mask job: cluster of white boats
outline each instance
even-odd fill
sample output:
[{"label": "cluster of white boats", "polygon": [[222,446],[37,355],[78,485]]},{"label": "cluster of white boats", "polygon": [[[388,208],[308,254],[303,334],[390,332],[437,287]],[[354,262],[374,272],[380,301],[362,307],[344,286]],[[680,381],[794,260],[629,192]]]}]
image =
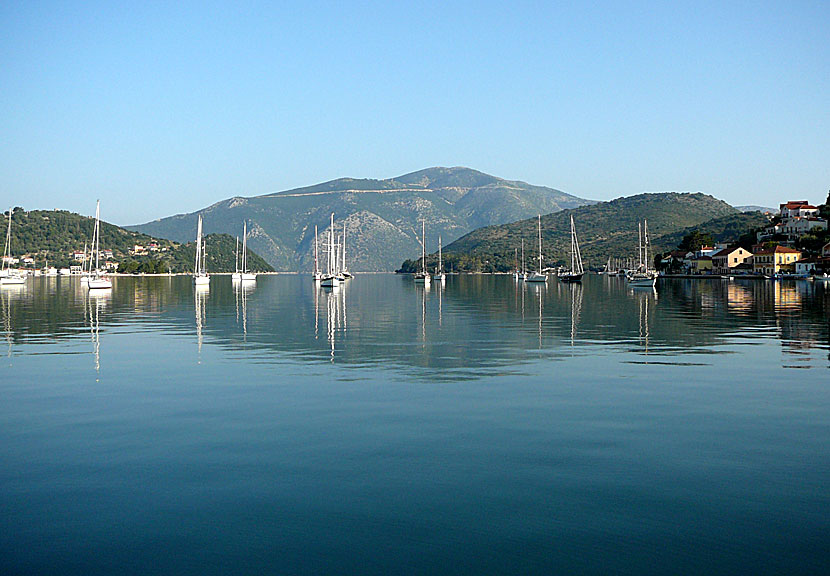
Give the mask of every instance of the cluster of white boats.
[{"label": "cluster of white boats", "polygon": [[[638,224],[638,265],[614,275],[625,275],[629,286],[654,288],[659,273],[649,267],[650,260],[650,244],[647,221]],[[561,281],[567,283],[580,283],[585,273],[574,220],[572,215],[570,221],[571,237],[570,260],[570,267],[555,269],[555,276]],[[541,214],[538,218],[538,267],[536,271],[526,272],[524,264],[524,239],[521,244],[521,267],[519,266],[518,249],[516,249],[516,268],[513,274],[515,280],[529,282],[548,282],[548,269],[543,268],[543,260],[541,226]]]},{"label": "cluster of white boats", "polygon": [[[199,215],[197,225],[196,249],[195,256],[193,280],[194,286],[198,289],[208,289],[210,282],[210,276],[207,271],[206,262],[206,242],[203,236],[203,226],[201,214]],[[235,256],[235,271],[231,276],[233,283],[249,285],[256,283],[257,275],[248,269],[247,250],[247,222],[243,222],[243,237],[241,254],[239,248],[239,239],[237,235],[236,239]]]},{"label": "cluster of white boats", "polygon": [[318,229],[315,224],[314,261],[313,281],[325,288],[336,288],[354,276],[347,270],[346,259],[346,225],[344,221],[342,236],[336,235],[334,224],[334,214],[332,213],[328,235],[326,261],[326,269],[324,273],[320,264],[320,255]]}]

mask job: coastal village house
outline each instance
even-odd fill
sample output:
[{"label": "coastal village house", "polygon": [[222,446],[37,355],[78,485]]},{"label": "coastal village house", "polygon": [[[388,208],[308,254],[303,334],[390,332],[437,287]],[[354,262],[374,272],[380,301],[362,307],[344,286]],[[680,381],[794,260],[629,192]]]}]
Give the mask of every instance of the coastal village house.
[{"label": "coastal village house", "polygon": [[711,274],[713,269],[713,260],[711,256],[706,255],[697,257],[691,260],[690,265],[690,272],[693,274]]},{"label": "coastal village house", "polygon": [[819,208],[810,204],[806,201],[790,201],[780,205],[780,222],[768,227],[757,234],[758,242],[776,236],[784,236],[790,242],[817,230],[828,230],[827,220],[819,217]]},{"label": "coastal village house", "polygon": [[728,274],[740,265],[744,263],[748,260],[753,257],[752,253],[740,247],[723,249],[712,255],[712,269],[715,274]]},{"label": "coastal village house", "polygon": [[752,258],[753,266],[753,271],[757,274],[761,274],[770,276],[779,273],[795,273],[795,264],[801,257],[801,252],[795,249],[783,246],[776,246],[772,248],[767,248],[756,251]]},{"label": "coastal village house", "polygon": [[822,249],[821,253],[822,257],[830,257],[830,242],[829,242],[823,246]]}]

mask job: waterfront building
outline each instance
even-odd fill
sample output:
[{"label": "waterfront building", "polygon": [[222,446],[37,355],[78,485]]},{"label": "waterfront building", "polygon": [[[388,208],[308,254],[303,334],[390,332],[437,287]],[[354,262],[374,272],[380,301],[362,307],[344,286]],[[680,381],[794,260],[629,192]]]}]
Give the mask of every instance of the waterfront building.
[{"label": "waterfront building", "polygon": [[769,276],[780,273],[795,273],[795,264],[801,257],[801,251],[785,246],[774,246],[776,247],[762,249],[755,252],[752,259],[753,265],[753,271],[757,274],[761,274]]},{"label": "waterfront building", "polygon": [[719,251],[712,255],[712,269],[715,274],[728,274],[732,272],[741,264],[752,258],[753,254],[741,247],[726,248]]},{"label": "waterfront building", "polygon": [[706,255],[704,256],[700,256],[691,260],[691,270],[690,270],[692,274],[711,274],[713,269],[713,261],[711,256]]}]

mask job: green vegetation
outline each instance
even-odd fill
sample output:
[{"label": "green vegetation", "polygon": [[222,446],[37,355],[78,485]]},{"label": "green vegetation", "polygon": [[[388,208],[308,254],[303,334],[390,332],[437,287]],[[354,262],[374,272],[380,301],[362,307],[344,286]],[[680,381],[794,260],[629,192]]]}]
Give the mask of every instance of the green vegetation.
[{"label": "green vegetation", "polygon": [[[74,251],[83,252],[85,242],[91,240],[95,219],[66,211],[48,211],[36,210],[28,212],[18,207],[13,209],[12,224],[12,252],[15,256],[30,255],[35,259],[35,266],[43,267],[47,260],[50,266],[65,267],[78,263],[72,256]],[[119,263],[119,272],[140,273],[192,272],[195,258],[195,242],[180,244],[124,229],[102,221],[100,231],[101,237],[100,246],[102,250],[113,250],[113,260]],[[212,272],[233,272],[235,263],[235,238],[224,234],[213,234],[206,237],[208,270]],[[255,272],[265,272],[274,270],[258,255],[248,248],[249,269]],[[147,248],[154,244],[155,251],[148,250],[138,255],[131,253],[136,244]],[[4,231],[8,222],[7,211],[0,219],[0,225]]]},{"label": "green vegetation", "polygon": [[[743,215],[725,202],[704,194],[672,193],[638,195],[546,215],[542,217],[543,252],[546,267],[569,264],[570,236],[570,215],[574,216],[585,267],[601,268],[609,258],[624,258],[636,256],[638,237],[638,223],[647,218],[654,253],[674,248],[692,228],[701,228],[716,238],[747,229],[738,223],[758,222],[759,215]],[[459,271],[504,272],[515,268],[515,250],[520,248],[522,238],[525,242],[526,267],[532,269],[538,254],[536,217],[505,225],[487,227],[476,230],[444,248],[444,257],[448,267]],[[419,260],[406,260],[401,267],[401,271],[413,271],[419,268]],[[430,254],[428,258],[428,267],[434,267],[438,254]]]},{"label": "green vegetation", "polygon": [[[591,203],[557,190],[499,178],[465,168],[432,168],[387,180],[355,179],[345,178],[308,187],[250,198],[231,198],[200,211],[206,231],[239,235],[243,221],[248,221],[249,245],[278,270],[310,270],[313,266],[315,225],[319,230],[322,239],[329,227],[331,213],[335,215],[335,230],[341,234],[345,223],[347,231],[347,261],[351,270],[392,270],[406,257],[420,253],[421,220],[426,220],[428,248],[436,249],[439,234],[446,244],[479,227],[510,222],[535,215],[539,211],[550,212]],[[149,234],[181,242],[195,237],[197,213],[166,218],[130,228]]]}]

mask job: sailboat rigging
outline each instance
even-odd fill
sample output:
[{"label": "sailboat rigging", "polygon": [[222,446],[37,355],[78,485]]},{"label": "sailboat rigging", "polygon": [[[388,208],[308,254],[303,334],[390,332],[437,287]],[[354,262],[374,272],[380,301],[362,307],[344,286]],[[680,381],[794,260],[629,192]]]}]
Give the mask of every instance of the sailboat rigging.
[{"label": "sailboat rigging", "polygon": [[560,280],[567,283],[581,282],[584,272],[582,260],[576,231],[573,216],[570,216],[571,236],[571,265],[570,270],[559,275]]},{"label": "sailboat rigging", "polygon": [[541,214],[538,217],[538,243],[539,247],[538,262],[538,270],[525,277],[525,282],[548,282],[548,276],[542,272],[543,258],[542,251],[541,228]]}]

